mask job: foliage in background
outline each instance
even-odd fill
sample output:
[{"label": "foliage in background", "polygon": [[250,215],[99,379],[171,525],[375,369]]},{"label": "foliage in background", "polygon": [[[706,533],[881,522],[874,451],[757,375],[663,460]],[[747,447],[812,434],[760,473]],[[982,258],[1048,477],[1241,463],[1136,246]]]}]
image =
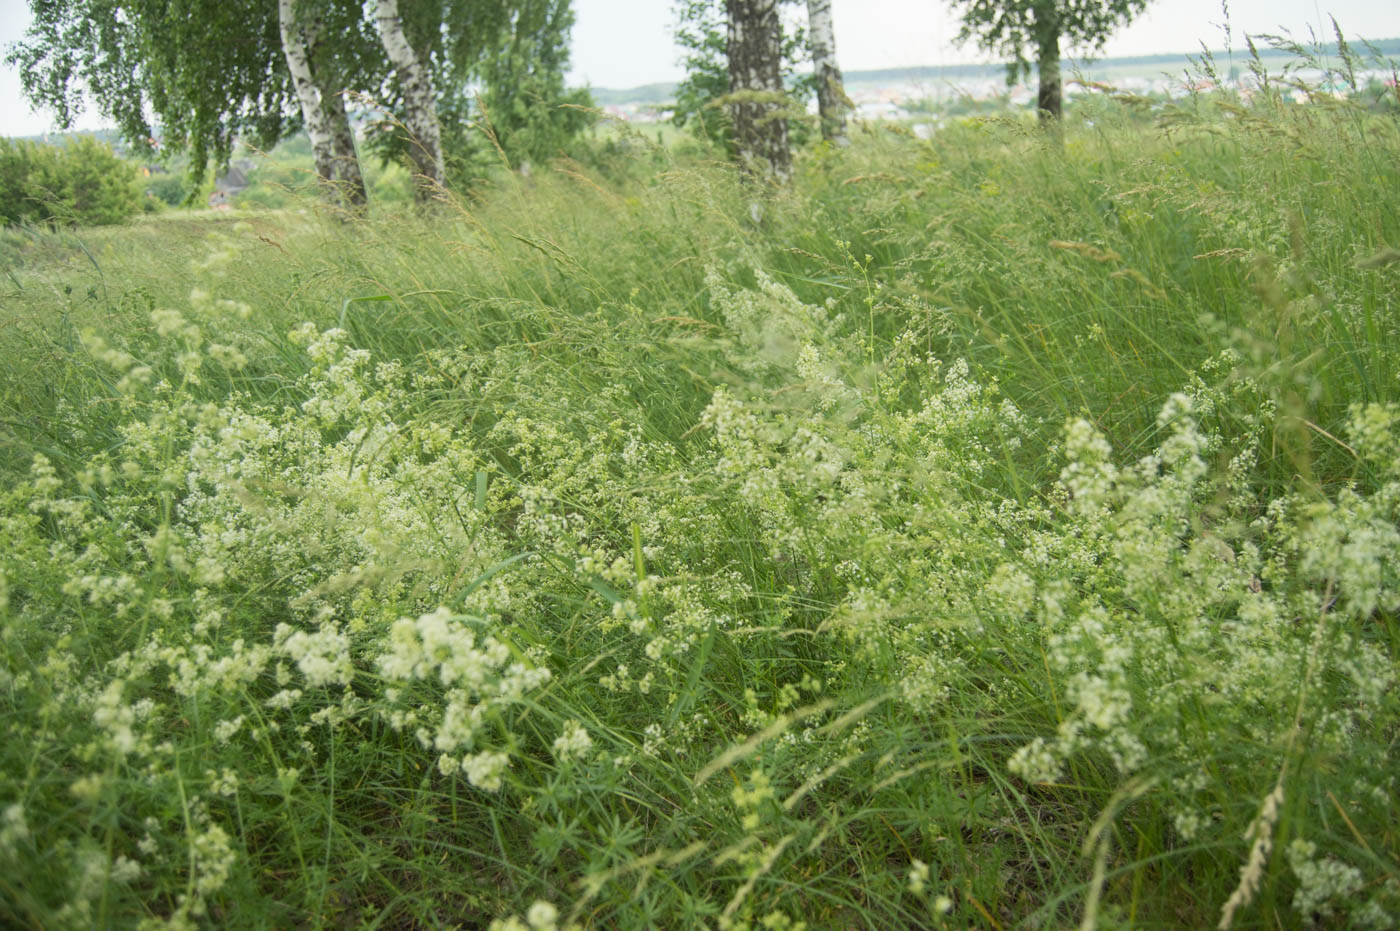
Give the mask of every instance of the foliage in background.
[{"label": "foliage in background", "polygon": [[[189,168],[197,185],[210,163],[226,164],[238,138],[265,150],[302,125],[281,44],[276,3],[245,7],[211,0],[189,4],[115,4],[100,0],[34,0],[34,22],[24,38],[10,47],[6,59],[22,71],[27,98],[56,112],[60,126],[71,124],[86,95],[135,147],[148,147],[157,135],[164,151],[189,153]],[[566,92],[562,83],[573,16],[569,0],[420,0],[402,5],[404,31],[420,60],[430,62],[448,137],[462,161],[482,146],[472,107],[472,87],[484,81],[487,104],[501,111],[498,130],[521,153],[511,159],[547,158],[588,123],[583,113],[560,105],[589,104],[581,92]],[[310,61],[324,97],[353,91],[352,112],[360,100],[386,117],[370,123],[367,147],[382,158],[406,162],[409,148],[403,126],[387,114],[402,113],[406,104],[364,5],[343,0],[303,0],[295,6],[307,36]]]},{"label": "foliage in background", "polygon": [[696,135],[729,150],[732,144],[732,129],[726,109],[716,103],[729,93],[729,79],[726,61],[727,37],[723,3],[718,0],[678,0],[675,6],[676,23],[675,32],[676,45],[685,50],[683,61],[686,77],[675,89],[675,106],[673,120],[680,127],[689,126]]},{"label": "foliage in background", "polygon": [[[563,80],[574,17],[570,0],[497,0],[485,4],[468,0],[436,0],[402,5],[404,29],[421,59],[432,61],[449,186],[464,188],[500,157],[486,133],[477,101],[478,91],[486,103],[489,121],[494,128],[511,164],[551,158],[590,122],[584,113],[569,105],[590,106],[592,101],[581,91],[566,91]],[[403,127],[388,117],[370,125],[367,146],[382,156],[406,163],[409,143]],[[396,112],[397,96],[388,97],[388,113]]]},{"label": "foliage in background", "polygon": [[1146,7],[1149,0],[954,0],[954,6],[961,10],[963,24],[958,39],[963,42],[975,41],[979,47],[1008,57],[1008,84],[1014,84],[1030,74],[1033,57],[1039,80],[1038,111],[1056,120],[1061,116],[1063,91],[1060,64],[1063,45],[1092,52],[1101,49],[1114,30],[1126,24]]},{"label": "foliage in background", "polygon": [[[300,209],[317,196],[320,184],[306,138],[299,136],[285,141],[272,151],[256,159],[247,174],[248,187],[233,195],[232,204],[238,208],[275,210]],[[412,174],[398,162],[381,163],[372,159],[366,164],[365,177],[371,201],[376,207],[393,211],[413,201],[414,190]]]},{"label": "foliage in background", "polygon": [[[727,33],[724,0],[675,0],[675,43],[686,52],[682,60],[687,75],[675,89],[674,123],[681,127],[689,127],[695,135],[733,153],[732,126],[728,108],[721,104],[731,91],[727,60]],[[811,127],[804,119],[806,102],[815,94],[812,76],[798,73],[809,58],[805,30],[785,19],[782,49],[781,73],[792,103],[789,109],[789,132],[794,146],[804,145],[811,135]],[[795,7],[801,0],[780,0],[785,6]]]},{"label": "foliage in background", "polygon": [[563,154],[573,139],[593,122],[593,101],[587,89],[567,90],[563,80],[569,64],[569,46],[574,17],[570,0],[527,0],[515,14],[502,49],[482,66],[484,115],[513,168],[525,162],[543,162]]},{"label": "foliage in background", "polygon": [[592,97],[586,89],[566,89],[563,79],[569,63],[569,39],[575,18],[569,0],[522,0],[503,29],[500,47],[484,61],[481,71],[482,88],[467,88],[440,103],[448,177],[453,188],[466,191],[503,164],[513,170],[527,163],[542,164],[562,155],[578,154],[578,138],[595,120]]},{"label": "foliage in background", "polygon": [[163,150],[190,152],[189,166],[196,184],[202,179],[208,162],[226,163],[236,138],[244,135],[266,149],[296,125],[285,118],[291,96],[278,30],[275,2],[250,6],[214,1],[185,4],[114,3],[104,0],[31,0],[32,22],[23,39],[8,47],[6,61],[19,70],[27,99],[54,112],[59,127],[68,128],[89,98],[100,114],[112,120],[127,141],[148,151],[158,133]]},{"label": "foliage in background", "polygon": [[88,136],[78,135],[57,146],[0,137],[0,221],[6,224],[49,222],[67,225],[99,225],[120,223],[137,213],[141,204],[135,166],[117,156],[110,147]]},{"label": "foliage in background", "polygon": [[145,192],[165,205],[173,207],[183,206],[190,195],[190,185],[183,173],[173,172],[155,173],[145,181],[144,188]]}]

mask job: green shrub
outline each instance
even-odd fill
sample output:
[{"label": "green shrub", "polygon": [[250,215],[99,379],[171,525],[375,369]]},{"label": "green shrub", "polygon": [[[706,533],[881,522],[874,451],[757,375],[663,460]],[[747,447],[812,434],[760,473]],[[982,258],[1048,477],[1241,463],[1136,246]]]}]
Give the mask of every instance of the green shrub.
[{"label": "green shrub", "polygon": [[182,206],[190,194],[187,178],[183,172],[172,172],[151,175],[144,186],[144,192],[150,195],[155,199],[169,206]]},{"label": "green shrub", "polygon": [[140,210],[140,195],[135,186],[136,168],[116,155],[109,146],[89,137],[75,137],[64,146],[53,146],[18,140],[0,139],[0,216],[8,225],[23,222],[54,222],[72,225],[103,225],[123,222]]},{"label": "green shrub", "polygon": [[240,208],[282,209],[286,207],[292,196],[285,187],[274,185],[257,185],[237,194],[233,201]]}]

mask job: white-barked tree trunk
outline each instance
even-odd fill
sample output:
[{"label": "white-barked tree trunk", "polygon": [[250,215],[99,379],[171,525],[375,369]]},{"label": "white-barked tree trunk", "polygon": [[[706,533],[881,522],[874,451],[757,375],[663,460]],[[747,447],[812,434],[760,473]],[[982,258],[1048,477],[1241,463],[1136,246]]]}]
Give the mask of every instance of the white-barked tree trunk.
[{"label": "white-barked tree trunk", "polygon": [[406,37],[399,11],[398,0],[377,0],[377,24],[383,46],[398,76],[404,99],[403,123],[409,135],[410,156],[415,166],[417,199],[422,203],[432,199],[443,186],[444,170],[440,129],[436,113],[435,90],[427,62],[421,61]]},{"label": "white-barked tree trunk", "polygon": [[848,100],[844,87],[841,71],[837,62],[833,19],[831,11],[831,0],[807,0],[808,13],[809,44],[817,86],[818,104],[822,138],[838,145],[848,144],[845,135],[845,123]]},{"label": "white-barked tree trunk", "polygon": [[321,90],[323,108],[327,116],[327,128],[330,134],[336,181],[340,189],[341,196],[350,207],[357,209],[367,204],[367,191],[358,158],[353,129],[348,116],[343,92],[337,92],[323,86]]},{"label": "white-barked tree trunk", "polygon": [[335,177],[335,162],[331,134],[320,90],[314,79],[305,34],[297,20],[293,0],[278,0],[279,23],[282,46],[306,129],[310,137],[316,171],[324,181],[333,181]]}]

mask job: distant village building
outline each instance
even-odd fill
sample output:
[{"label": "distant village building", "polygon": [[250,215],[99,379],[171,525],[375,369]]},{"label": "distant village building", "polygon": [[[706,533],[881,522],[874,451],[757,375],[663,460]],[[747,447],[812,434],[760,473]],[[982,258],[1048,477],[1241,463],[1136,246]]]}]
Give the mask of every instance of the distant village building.
[{"label": "distant village building", "polygon": [[226,172],[214,178],[214,191],[209,195],[208,204],[211,210],[230,210],[233,197],[250,186],[248,175],[255,165],[251,160],[241,159],[231,163]]}]

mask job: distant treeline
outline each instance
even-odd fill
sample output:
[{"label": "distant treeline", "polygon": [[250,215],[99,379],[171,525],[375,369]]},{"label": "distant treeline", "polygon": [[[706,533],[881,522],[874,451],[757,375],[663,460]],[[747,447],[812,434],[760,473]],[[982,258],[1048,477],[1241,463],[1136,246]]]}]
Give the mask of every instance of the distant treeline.
[{"label": "distant treeline", "polygon": [[[908,82],[933,82],[952,79],[999,78],[1007,72],[1003,63],[977,63],[851,71],[844,72],[847,86],[863,84],[890,84]],[[1066,63],[1081,66],[1128,68],[1139,67],[1156,73],[1182,70],[1203,53],[1169,53],[1167,54],[1120,57],[1099,59],[1066,57]],[[591,88],[593,98],[599,106],[629,104],[666,104],[675,99],[678,84],[662,82],[622,89]],[[1350,45],[1351,51],[1365,54],[1374,49],[1376,54],[1387,56],[1400,55],[1400,37]],[[1297,60],[1297,55],[1289,50],[1275,49],[1256,42],[1261,60],[1270,63]],[[1239,66],[1248,58],[1247,50],[1214,49],[1209,52],[1218,62],[1232,60]],[[1315,54],[1322,56],[1337,56],[1339,52],[1335,42],[1317,46]]]}]

